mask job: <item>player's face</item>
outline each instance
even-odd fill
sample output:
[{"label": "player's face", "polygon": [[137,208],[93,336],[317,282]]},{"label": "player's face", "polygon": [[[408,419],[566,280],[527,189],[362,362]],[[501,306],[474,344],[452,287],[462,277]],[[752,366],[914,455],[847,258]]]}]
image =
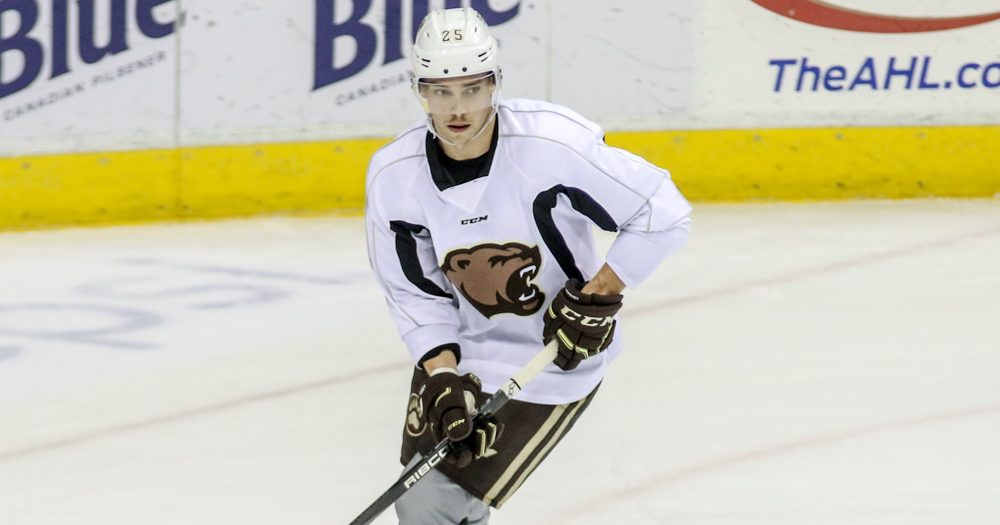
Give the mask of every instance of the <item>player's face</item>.
[{"label": "player's face", "polygon": [[425,101],[436,131],[445,140],[456,145],[464,145],[474,138],[485,126],[492,115],[492,97],[495,87],[492,75],[421,81],[418,85],[420,93]]}]

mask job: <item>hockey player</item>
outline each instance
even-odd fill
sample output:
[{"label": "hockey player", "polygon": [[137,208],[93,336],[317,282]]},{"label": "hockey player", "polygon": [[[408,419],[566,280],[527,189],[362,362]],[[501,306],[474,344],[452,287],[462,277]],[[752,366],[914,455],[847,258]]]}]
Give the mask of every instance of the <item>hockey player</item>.
[{"label": "hockey player", "polygon": [[[688,236],[691,209],[666,172],[625,151],[605,145],[601,128],[567,108],[535,100],[500,100],[501,83],[497,44],[481,16],[470,8],[433,11],[422,21],[412,50],[413,90],[428,116],[375,154],[368,169],[366,215],[370,261],[400,334],[415,363],[402,446],[402,464],[411,464],[445,437],[455,441],[455,452],[395,503],[402,525],[486,524],[491,506],[500,509],[568,432],[591,401],[611,360],[621,352],[615,317],[622,304],[622,290],[639,285],[667,255],[680,247]],[[471,411],[541,350],[552,337],[559,341],[559,356],[492,419],[474,422]],[[591,229],[593,225],[619,233],[604,261],[597,251]]]}]

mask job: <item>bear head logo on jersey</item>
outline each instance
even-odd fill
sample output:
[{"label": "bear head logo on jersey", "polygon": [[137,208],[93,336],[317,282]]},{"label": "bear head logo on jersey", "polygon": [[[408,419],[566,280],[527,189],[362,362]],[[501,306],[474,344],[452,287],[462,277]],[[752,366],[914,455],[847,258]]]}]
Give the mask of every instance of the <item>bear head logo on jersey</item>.
[{"label": "bear head logo on jersey", "polygon": [[449,252],[445,258],[442,269],[448,278],[477,310],[488,318],[501,313],[510,313],[522,316],[531,315],[539,311],[544,303],[545,294],[531,281],[537,274],[541,264],[541,258],[538,246],[529,247],[523,244],[513,242],[504,244],[486,243],[466,249],[457,249]]}]

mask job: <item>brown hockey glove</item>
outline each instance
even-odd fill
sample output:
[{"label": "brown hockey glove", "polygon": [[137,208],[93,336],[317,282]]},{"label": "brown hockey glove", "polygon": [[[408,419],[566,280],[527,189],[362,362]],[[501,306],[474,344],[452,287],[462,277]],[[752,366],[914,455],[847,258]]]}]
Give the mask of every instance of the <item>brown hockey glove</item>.
[{"label": "brown hockey glove", "polygon": [[450,370],[445,370],[428,377],[421,386],[419,392],[425,411],[425,416],[436,442],[446,438],[455,442],[446,460],[460,467],[466,466],[473,460],[496,454],[491,448],[502,431],[502,425],[491,415],[476,417],[478,407],[488,399],[481,391],[481,382],[473,373],[461,376]]},{"label": "brown hockey glove", "polygon": [[445,459],[460,468],[467,466],[474,459],[478,460],[485,457],[489,457],[497,453],[493,447],[503,430],[503,424],[498,421],[496,417],[490,414],[476,416],[473,423],[474,431],[464,440],[454,443],[451,451]]},{"label": "brown hockey glove", "polygon": [[546,344],[554,338],[559,342],[558,355],[553,362],[560,368],[567,371],[575,369],[583,359],[594,356],[607,348],[611,342],[616,324],[614,316],[621,309],[623,296],[619,294],[611,295],[587,294],[580,292],[585,284],[575,279],[570,279],[565,286],[553,300],[544,316],[543,340]]}]

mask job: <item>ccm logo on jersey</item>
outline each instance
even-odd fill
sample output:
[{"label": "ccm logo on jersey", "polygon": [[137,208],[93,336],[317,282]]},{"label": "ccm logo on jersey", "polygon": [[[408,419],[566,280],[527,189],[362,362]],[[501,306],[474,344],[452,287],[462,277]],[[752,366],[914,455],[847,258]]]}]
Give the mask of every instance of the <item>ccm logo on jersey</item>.
[{"label": "ccm logo on jersey", "polygon": [[426,461],[420,462],[422,463],[418,470],[412,475],[408,477],[404,484],[405,488],[408,489],[426,474],[444,458],[448,454],[448,449],[445,448],[429,457]]},{"label": "ccm logo on jersey", "polygon": [[599,317],[585,316],[571,309],[567,306],[564,306],[561,311],[561,314],[566,318],[573,321],[578,321],[584,326],[593,327],[606,326],[610,326],[613,321],[613,316]]},{"label": "ccm logo on jersey", "polygon": [[475,218],[465,219],[461,221],[461,225],[467,225],[485,221],[488,219],[488,215],[486,215],[479,217]]}]

